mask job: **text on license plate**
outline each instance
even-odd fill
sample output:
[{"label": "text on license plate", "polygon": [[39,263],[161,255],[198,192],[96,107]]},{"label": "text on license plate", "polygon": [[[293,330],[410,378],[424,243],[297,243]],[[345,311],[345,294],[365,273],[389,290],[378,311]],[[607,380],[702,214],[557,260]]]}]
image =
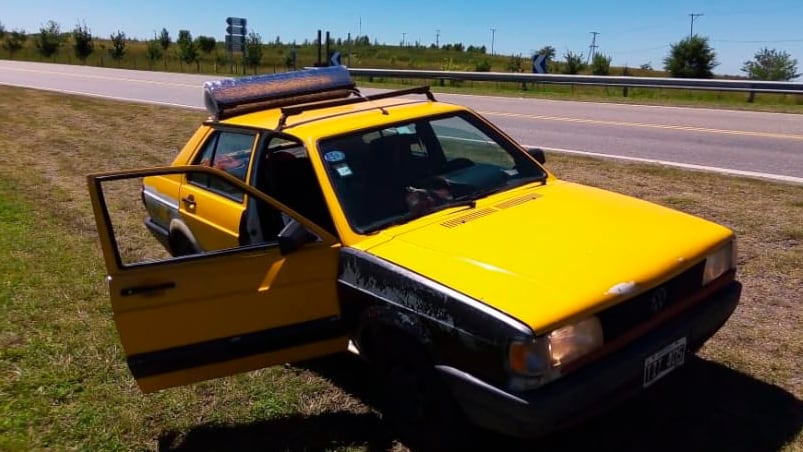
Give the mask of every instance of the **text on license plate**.
[{"label": "text on license plate", "polygon": [[644,368],[643,387],[649,386],[676,368],[684,364],[685,360],[686,346],[687,341],[685,337],[677,340],[645,359]]}]

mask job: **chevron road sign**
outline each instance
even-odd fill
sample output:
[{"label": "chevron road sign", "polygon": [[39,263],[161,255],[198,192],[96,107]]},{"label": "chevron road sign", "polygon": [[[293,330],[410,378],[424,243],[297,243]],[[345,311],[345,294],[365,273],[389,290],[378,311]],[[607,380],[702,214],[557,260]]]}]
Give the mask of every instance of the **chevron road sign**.
[{"label": "chevron road sign", "polygon": [[533,73],[546,73],[547,71],[546,65],[547,61],[546,59],[546,55],[535,54],[532,59]]}]

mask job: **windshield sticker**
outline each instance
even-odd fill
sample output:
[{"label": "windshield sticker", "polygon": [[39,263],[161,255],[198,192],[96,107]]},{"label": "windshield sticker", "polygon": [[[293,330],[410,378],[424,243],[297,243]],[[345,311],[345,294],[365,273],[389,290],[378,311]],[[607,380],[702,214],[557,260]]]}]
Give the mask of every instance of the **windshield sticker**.
[{"label": "windshield sticker", "polygon": [[332,163],[336,163],[344,161],[346,158],[346,154],[340,151],[331,151],[324,154],[324,158],[327,162]]},{"label": "windshield sticker", "polygon": [[353,173],[349,166],[345,164],[343,164],[335,167],[335,169],[340,176],[342,177],[346,177],[352,175]]},{"label": "windshield sticker", "polygon": [[412,127],[408,126],[400,126],[396,128],[397,133],[400,135],[410,135],[415,133],[416,132],[410,128]]}]

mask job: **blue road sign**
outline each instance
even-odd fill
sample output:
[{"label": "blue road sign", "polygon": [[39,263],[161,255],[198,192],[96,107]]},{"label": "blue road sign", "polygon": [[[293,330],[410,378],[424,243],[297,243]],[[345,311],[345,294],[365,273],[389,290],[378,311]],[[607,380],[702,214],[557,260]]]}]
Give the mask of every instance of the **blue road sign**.
[{"label": "blue road sign", "polygon": [[226,28],[227,33],[231,35],[245,35],[247,34],[247,30],[245,26],[235,25],[231,25]]},{"label": "blue road sign", "polygon": [[339,51],[335,51],[330,55],[329,64],[331,66],[340,66],[342,65],[341,60],[341,54]]},{"label": "blue road sign", "polygon": [[229,17],[226,20],[227,25],[244,27],[247,25],[247,21],[245,18]]},{"label": "blue road sign", "polygon": [[227,34],[225,38],[225,46],[228,52],[245,52],[245,44],[247,31],[246,26],[248,21],[244,18],[233,17],[229,17],[225,20],[228,26],[226,27]]},{"label": "blue road sign", "polygon": [[238,35],[236,36],[227,35],[225,38],[225,46],[228,52],[242,52],[245,48],[245,36]]},{"label": "blue road sign", "polygon": [[547,66],[546,68],[547,62],[546,55],[535,54],[532,59],[533,73],[547,73]]}]

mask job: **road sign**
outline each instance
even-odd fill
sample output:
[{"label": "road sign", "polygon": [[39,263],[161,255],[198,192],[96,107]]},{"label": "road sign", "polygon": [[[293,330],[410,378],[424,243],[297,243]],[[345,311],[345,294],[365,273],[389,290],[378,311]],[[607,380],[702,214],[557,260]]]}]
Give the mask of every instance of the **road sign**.
[{"label": "road sign", "polygon": [[245,18],[229,17],[226,20],[227,25],[234,26],[246,27],[247,23],[247,21]]},{"label": "road sign", "polygon": [[245,51],[245,44],[247,31],[246,26],[248,21],[244,18],[233,17],[229,17],[225,20],[228,26],[226,27],[227,34],[225,38],[225,47],[228,52],[241,52]]},{"label": "road sign", "polygon": [[247,30],[245,26],[237,25],[231,25],[226,28],[227,33],[231,35],[245,35],[247,34]]},{"label": "road sign", "polygon": [[329,61],[329,65],[332,66],[340,66],[342,65],[341,60],[341,54],[339,51],[335,51],[331,53]]},{"label": "road sign", "polygon": [[537,54],[533,56],[532,63],[533,69],[533,73],[547,73],[547,60],[546,55]]},{"label": "road sign", "polygon": [[232,52],[241,52],[245,47],[245,36],[238,35],[236,36],[227,35],[225,38],[225,44],[227,51]]}]

